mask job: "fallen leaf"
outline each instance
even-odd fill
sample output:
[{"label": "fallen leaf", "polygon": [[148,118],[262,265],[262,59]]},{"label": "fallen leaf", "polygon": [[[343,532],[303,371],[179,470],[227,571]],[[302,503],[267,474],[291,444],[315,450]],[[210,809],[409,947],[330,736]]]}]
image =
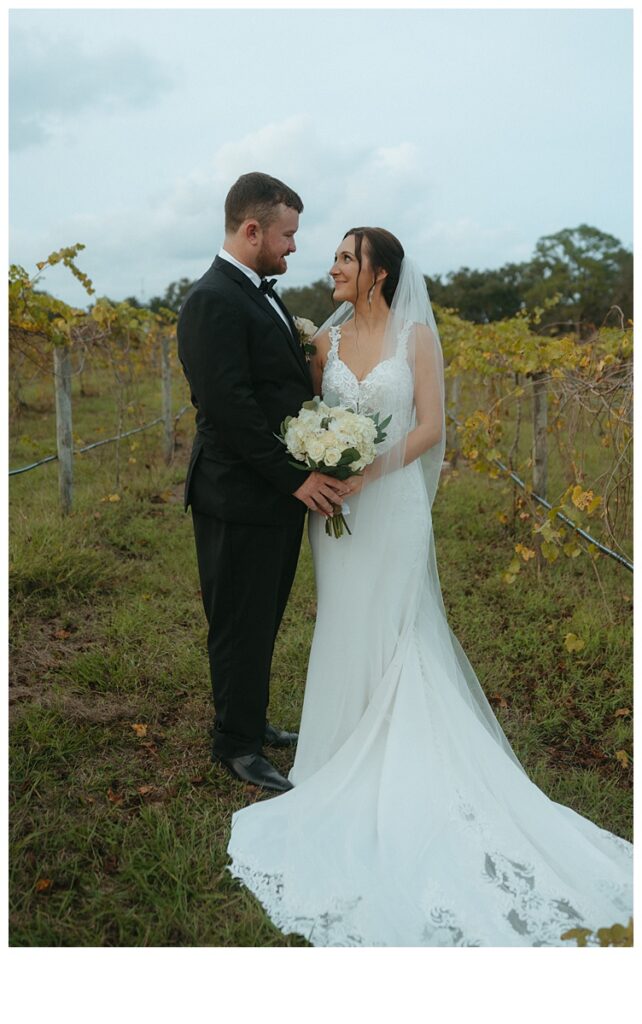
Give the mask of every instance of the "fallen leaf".
[{"label": "fallen leaf", "polygon": [[615,756],[618,761],[624,769],[628,768],[630,759],[629,760],[629,756],[625,750],[621,749],[621,750],[616,751]]},{"label": "fallen leaf", "polygon": [[147,725],[140,723],[131,724],[131,728],[135,733],[139,737],[145,737],[147,734]]},{"label": "fallen leaf", "polygon": [[64,629],[60,629],[54,632],[54,637],[58,639],[65,639],[71,636],[71,632]]},{"label": "fallen leaf", "polygon": [[573,633],[567,633],[564,639],[565,648],[570,652],[577,652],[583,649],[586,642]]},{"label": "fallen leaf", "polygon": [[190,782],[194,785],[200,785],[206,781],[205,776],[201,775],[197,775],[190,778]]},{"label": "fallen leaf", "polygon": [[575,939],[578,947],[586,947],[587,943],[587,939],[592,933],[590,929],[584,928],[574,928],[560,935],[562,940],[568,940]]},{"label": "fallen leaf", "polygon": [[123,802],[124,798],[123,794],[117,793],[110,787],[107,794],[109,801],[117,805]]},{"label": "fallen leaf", "polygon": [[154,791],[154,787],[150,785],[143,785],[138,787],[137,791],[141,796],[145,796]]},{"label": "fallen leaf", "polygon": [[105,857],[103,861],[103,869],[106,874],[111,874],[115,873],[118,869],[118,857],[113,854]]},{"label": "fallen leaf", "polygon": [[632,712],[630,708],[624,707],[625,708],[620,708],[615,711],[614,714],[615,717],[626,717],[630,716]]},{"label": "fallen leaf", "polygon": [[51,888],[53,884],[53,880],[48,878],[41,878],[36,882],[35,887],[35,891],[39,893],[47,892]]}]

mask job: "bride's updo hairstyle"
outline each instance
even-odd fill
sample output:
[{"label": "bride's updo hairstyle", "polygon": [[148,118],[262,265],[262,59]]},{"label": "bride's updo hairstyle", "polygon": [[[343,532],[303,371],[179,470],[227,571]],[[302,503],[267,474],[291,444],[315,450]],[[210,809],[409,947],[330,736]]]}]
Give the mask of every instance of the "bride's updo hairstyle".
[{"label": "bride's updo hairstyle", "polygon": [[402,261],[404,257],[404,250],[398,239],[390,232],[383,228],[371,227],[355,227],[345,233],[344,238],[355,236],[355,255],[361,271],[362,262],[361,257],[365,240],[365,251],[375,276],[381,270],[387,271],[387,276],[384,280],[382,290],[383,297],[390,308],[399,279]]}]

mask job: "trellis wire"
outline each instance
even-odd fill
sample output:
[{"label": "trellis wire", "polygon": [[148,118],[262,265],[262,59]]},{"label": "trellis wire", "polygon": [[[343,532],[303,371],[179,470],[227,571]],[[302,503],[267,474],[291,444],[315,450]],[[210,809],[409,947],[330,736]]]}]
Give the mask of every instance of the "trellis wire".
[{"label": "trellis wire", "polygon": [[[625,558],[607,547],[579,527],[569,518],[560,512],[555,512],[556,517],[570,526],[573,530],[598,549],[624,566],[630,571],[634,572],[634,566]],[[147,424],[124,433],[115,437],[98,441],[74,451],[74,454],[81,454],[100,446],[120,440],[156,425],[165,419],[161,416]],[[58,455],[50,455],[32,464],[9,471],[9,476],[20,474],[36,468],[41,465],[57,460]],[[491,460],[526,493],[527,488],[523,480],[498,459]],[[546,499],[531,491],[530,495],[536,502],[550,510],[552,506]],[[175,423],[191,405],[187,404],[181,408],[174,418]],[[447,412],[447,418],[460,427],[464,426],[461,422]]]},{"label": "trellis wire", "polygon": [[[158,417],[149,423],[116,436],[108,439],[104,439],[74,450],[74,454],[81,454],[103,445],[121,440],[132,435],[150,428],[164,421],[164,417]],[[9,476],[17,475],[36,468],[40,466],[58,459],[58,454],[53,454],[26,466],[9,470]],[[175,424],[186,410],[192,406],[190,402],[181,408],[174,418]]]}]

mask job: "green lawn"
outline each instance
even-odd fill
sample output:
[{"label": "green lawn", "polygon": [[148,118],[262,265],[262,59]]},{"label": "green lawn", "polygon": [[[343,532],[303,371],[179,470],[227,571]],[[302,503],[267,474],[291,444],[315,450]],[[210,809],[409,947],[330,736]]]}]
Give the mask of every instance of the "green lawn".
[{"label": "green lawn", "polygon": [[[167,468],[159,457],[160,428],[154,428],[122,446],[120,486],[115,485],[115,445],[77,457],[74,512],[63,522],[57,511],[56,463],[11,480],[11,881],[10,942],[16,946],[167,945],[278,946],[306,945],[298,936],[283,937],[269,922],[258,905],[226,872],[226,850],[231,812],[261,795],[210,764],[208,734],[211,712],[205,644],[206,625],[200,601],[191,523],[179,500],[191,438],[191,414],[181,419],[175,463]],[[603,557],[593,566],[585,556],[546,568],[539,581],[532,561],[510,587],[500,578],[521,535],[513,538],[496,516],[509,502],[505,484],[484,479],[464,468],[441,488],[434,511],[440,574],[450,620],[524,765],[545,792],[627,838],[631,838],[632,770],[618,751],[631,755],[631,575]],[[297,727],[315,610],[311,560],[306,543],[274,657],[272,720],[287,728]],[[14,423],[11,466],[53,450],[52,418],[45,393]],[[115,423],[108,398],[74,396],[75,433],[87,442],[108,434]],[[141,389],[130,425],[158,415],[156,388]],[[580,653],[568,653],[563,638],[572,631],[586,642]],[[285,773],[292,755],[278,751],[273,759]],[[186,400],[183,386],[176,381],[176,408]]]}]

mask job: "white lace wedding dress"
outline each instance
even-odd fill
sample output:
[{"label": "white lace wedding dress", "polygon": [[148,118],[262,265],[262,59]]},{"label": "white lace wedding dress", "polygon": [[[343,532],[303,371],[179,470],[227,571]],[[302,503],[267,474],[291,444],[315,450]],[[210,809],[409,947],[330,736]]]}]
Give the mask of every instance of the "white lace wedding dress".
[{"label": "white lace wedding dress", "polygon": [[[575,946],[560,935],[576,925],[592,929],[627,921],[632,912],[632,846],[568,808],[552,801],[530,781],[516,759],[484,699],[470,665],[446,623],[438,582],[425,568],[434,555],[430,509],[420,463],[416,461],[364,489],[350,505],[359,508],[352,536],[327,537],[322,516],[311,515],[309,529],[317,582],[318,614],[309,665],[297,755],[290,777],[296,788],[243,809],[233,816],[230,871],[256,895],[275,924],[285,933],[297,932],[315,946]],[[402,338],[396,356],[381,363],[360,383],[339,357],[340,328],[333,329],[322,389],[365,411],[393,411],[392,425],[407,422],[414,397]],[[378,487],[394,487],[398,512],[382,546],[368,514]]]}]

